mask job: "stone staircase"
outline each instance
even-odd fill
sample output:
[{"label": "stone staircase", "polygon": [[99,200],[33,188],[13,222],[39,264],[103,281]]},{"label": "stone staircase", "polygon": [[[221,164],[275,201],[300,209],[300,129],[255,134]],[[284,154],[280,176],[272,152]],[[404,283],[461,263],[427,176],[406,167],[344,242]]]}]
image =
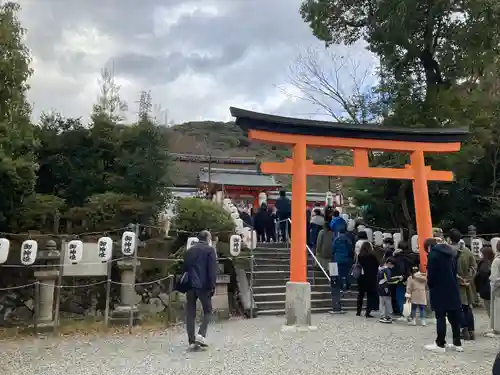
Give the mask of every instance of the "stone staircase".
[{"label": "stone staircase", "polygon": [[[253,292],[254,299],[260,315],[277,315],[284,314],[285,310],[285,284],[289,280],[290,266],[290,251],[286,243],[263,243],[258,245],[254,252],[254,269]],[[319,268],[314,267],[314,259],[308,255],[308,280],[311,284],[312,295],[311,305],[313,313],[328,312],[331,308],[331,301],[330,282]],[[351,292],[344,293],[342,301],[343,305],[346,309],[351,309],[355,308],[355,292]],[[248,276],[250,280],[250,273],[248,270]]]}]

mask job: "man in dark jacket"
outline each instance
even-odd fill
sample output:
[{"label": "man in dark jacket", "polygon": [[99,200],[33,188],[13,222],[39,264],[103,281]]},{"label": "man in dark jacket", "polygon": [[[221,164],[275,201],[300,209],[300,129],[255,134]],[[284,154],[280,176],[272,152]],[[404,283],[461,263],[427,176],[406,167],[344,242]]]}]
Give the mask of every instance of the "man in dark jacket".
[{"label": "man in dark jacket", "polygon": [[291,219],[291,203],[290,199],[286,195],[286,191],[282,190],[279,194],[279,198],[276,200],[275,205],[280,226],[281,235],[285,242],[287,240],[286,236],[290,237],[290,224],[287,219]]},{"label": "man in dark jacket", "polygon": [[[429,291],[431,308],[435,311],[437,337],[435,343],[424,346],[427,350],[441,353],[445,352],[447,347],[458,352],[462,352],[463,348],[461,344],[460,331],[460,326],[461,302],[458,282],[456,277],[457,273],[457,251],[446,244],[438,244],[435,238],[430,238],[425,240],[424,245],[424,250],[428,253],[427,268],[427,280]],[[453,339],[453,344],[446,344],[446,317],[452,327]]]},{"label": "man in dark jacket", "polygon": [[[212,308],[211,299],[214,293],[216,285],[217,262],[215,249],[211,245],[211,234],[207,231],[201,231],[198,236],[199,242],[186,251],[184,255],[184,273],[186,273],[189,281],[189,288],[186,293],[186,325],[190,349],[198,346],[207,347],[206,338],[207,329],[211,318]],[[198,332],[195,336],[196,305],[199,298],[203,311],[203,318]]]}]

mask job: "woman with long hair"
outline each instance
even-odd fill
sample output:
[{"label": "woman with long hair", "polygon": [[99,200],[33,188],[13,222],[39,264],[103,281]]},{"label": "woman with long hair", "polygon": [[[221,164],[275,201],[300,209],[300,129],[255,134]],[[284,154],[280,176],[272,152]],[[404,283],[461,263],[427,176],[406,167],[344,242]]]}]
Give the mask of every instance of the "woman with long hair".
[{"label": "woman with long hair", "polygon": [[493,260],[495,256],[493,249],[488,246],[481,249],[482,259],[479,261],[476,274],[474,278],[474,285],[476,290],[483,301],[487,313],[490,318],[490,312],[491,292],[490,281],[491,267]]},{"label": "woman with long hair", "polygon": [[362,268],[362,272],[358,280],[357,312],[357,316],[361,315],[364,297],[367,296],[366,311],[365,317],[369,318],[373,317],[370,313],[378,308],[377,277],[379,263],[372,246],[370,242],[366,241],[361,244],[359,252],[357,256],[357,261]]}]

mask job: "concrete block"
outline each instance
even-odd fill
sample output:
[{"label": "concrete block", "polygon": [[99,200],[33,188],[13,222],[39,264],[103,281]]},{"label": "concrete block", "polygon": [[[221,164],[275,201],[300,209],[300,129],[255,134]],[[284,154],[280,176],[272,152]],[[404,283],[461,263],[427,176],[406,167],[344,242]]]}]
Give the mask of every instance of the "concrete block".
[{"label": "concrete block", "polygon": [[295,330],[303,331],[304,330],[313,330],[317,327],[311,326],[311,285],[307,282],[293,282],[289,281],[286,285],[285,323],[284,331]]}]

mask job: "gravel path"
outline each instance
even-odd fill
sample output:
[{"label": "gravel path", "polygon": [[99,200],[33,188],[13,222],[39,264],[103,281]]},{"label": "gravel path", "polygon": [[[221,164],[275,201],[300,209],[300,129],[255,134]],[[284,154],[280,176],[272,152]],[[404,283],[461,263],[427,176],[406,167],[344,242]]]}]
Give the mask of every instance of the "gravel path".
[{"label": "gravel path", "polygon": [[[134,374],[161,375],[194,374],[241,375],[248,374],[268,375],[363,374],[392,375],[422,374],[429,375],[470,375],[474,374],[489,375],[494,357],[500,349],[500,340],[480,337],[473,343],[465,343],[465,353],[434,354],[423,351],[423,345],[433,342],[435,325],[424,327],[410,327],[403,324],[384,325],[372,320],[367,321],[350,313],[343,316],[313,315],[314,322],[318,327],[318,332],[294,333],[280,333],[284,317],[263,317],[251,320],[236,320],[212,325],[209,331],[210,349],[204,352],[187,353],[184,330],[180,327],[164,332],[102,337],[72,337],[0,342],[0,374],[17,375],[130,375]],[[484,332],[486,321],[485,316],[477,316],[478,333]]]}]

